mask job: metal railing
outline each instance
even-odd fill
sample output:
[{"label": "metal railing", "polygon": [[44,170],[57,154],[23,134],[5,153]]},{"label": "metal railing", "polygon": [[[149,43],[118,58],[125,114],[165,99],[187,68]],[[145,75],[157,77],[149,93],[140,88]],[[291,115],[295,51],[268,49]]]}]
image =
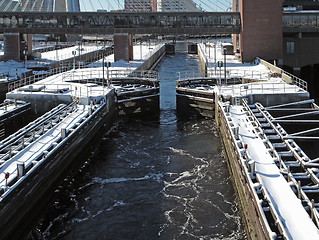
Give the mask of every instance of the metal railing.
[{"label": "metal railing", "polygon": [[[257,80],[270,80],[270,73],[268,72],[259,71],[251,70],[245,70],[233,69],[227,70],[227,67],[226,69],[226,77],[229,78],[239,78]],[[224,69],[223,67],[221,68],[217,67],[216,70],[212,68],[209,68],[208,71],[208,76],[212,77],[221,78],[223,79],[225,75]]]},{"label": "metal railing", "polygon": [[[263,93],[261,94],[268,93],[283,93],[281,92],[287,93],[291,92],[304,91],[296,85],[291,85],[286,83],[278,82],[261,82],[259,83],[253,83],[242,85],[239,86],[239,89],[240,95],[254,94]],[[235,89],[233,85],[233,92],[235,92]]]},{"label": "metal railing", "polygon": [[307,82],[295,76],[268,62],[262,59],[258,58],[256,58],[256,61],[259,62],[265,66],[271,71],[278,74],[285,82],[289,84],[293,84],[301,88],[306,91],[307,91],[308,85],[307,87]]},{"label": "metal railing", "polygon": [[88,70],[84,69],[77,71],[62,73],[62,78],[63,82],[71,82],[78,81],[90,83],[89,82],[95,81],[95,83],[100,83],[103,78],[106,79],[109,77],[109,79],[122,78],[136,78],[156,81],[158,78],[158,74],[156,71],[146,70],[132,71],[134,70],[107,70],[105,67],[104,71],[104,75],[103,73],[103,69],[90,69]]}]

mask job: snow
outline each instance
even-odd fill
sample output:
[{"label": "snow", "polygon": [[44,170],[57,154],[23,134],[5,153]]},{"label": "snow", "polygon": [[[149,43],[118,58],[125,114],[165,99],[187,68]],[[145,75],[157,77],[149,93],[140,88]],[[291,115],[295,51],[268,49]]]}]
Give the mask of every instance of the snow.
[{"label": "snow", "polygon": [[281,220],[290,239],[299,239],[301,240],[310,239],[314,240],[319,238],[319,231],[310,218],[300,201],[296,196],[287,182],[280,172],[269,152],[265,146],[263,141],[257,134],[248,118],[248,117],[242,106],[230,106],[230,116],[235,126],[239,126],[239,136],[241,137],[243,144],[248,144],[248,148],[247,150],[252,160],[255,161],[256,176],[264,187],[271,198],[269,200],[274,206]]},{"label": "snow", "polygon": [[[264,65],[257,61],[250,63],[242,63],[233,55],[222,55],[222,42],[217,42],[211,43],[199,44],[199,55],[207,61],[207,71],[210,77],[220,79],[221,83],[213,88],[206,88],[205,91],[212,92],[217,92],[221,95],[230,95],[234,97],[240,97],[245,96],[248,94],[270,94],[293,93],[305,92],[306,91],[296,85],[288,84],[280,77],[276,77],[276,75]],[[225,86],[224,73],[225,68],[216,66],[218,61],[222,61],[225,66],[226,64],[226,76],[231,84],[231,78],[242,78],[254,81],[250,83]],[[216,59],[215,56],[215,46],[216,48]]]},{"label": "snow", "polygon": [[[241,75],[241,74],[245,73],[245,76],[251,76],[255,75],[255,77],[261,74],[262,76],[266,74],[268,79],[269,69],[263,65],[256,62],[250,63],[241,63],[237,58],[236,60],[235,55],[222,55],[222,44],[224,43],[218,42],[214,43],[207,43],[206,45],[202,44],[199,45],[199,50],[202,55],[207,59],[208,63],[209,72],[214,76],[220,77],[218,76],[221,69],[222,75],[223,78],[224,74],[224,65],[226,66],[226,71],[230,71],[230,73]],[[217,64],[218,60],[223,62],[223,67],[218,67]],[[215,56],[215,46],[216,48],[216,59]],[[216,65],[216,71],[214,70]]]},{"label": "snow", "polygon": [[[127,62],[123,60],[118,61],[114,63],[114,54],[108,55],[110,56],[105,57],[104,62],[110,62],[111,64],[110,70],[123,70],[125,69],[130,70],[134,70],[141,66],[149,57],[163,46],[163,42],[159,44],[151,45],[147,44],[137,45],[133,46],[133,60]],[[86,67],[101,67],[102,65],[103,60],[102,59],[98,61],[90,64]]]},{"label": "snow", "polygon": [[24,62],[17,62],[13,60],[10,60],[6,62],[1,61],[0,64],[0,78],[8,80],[9,79],[16,79],[21,76],[22,73],[29,72],[30,70],[24,67]]},{"label": "snow", "polygon": [[[74,56],[79,56],[80,53],[79,48],[80,50],[79,46],[72,46],[72,47],[55,50],[41,53],[41,60],[57,61],[68,59],[74,57],[73,53],[75,50],[76,55]],[[81,54],[83,54],[101,49],[103,48],[103,46],[91,45],[82,45],[81,48]]]},{"label": "snow", "polygon": [[[101,60],[87,66],[86,68],[72,70],[62,73],[53,75],[48,77],[33,84],[32,85],[33,89],[41,88],[45,89],[41,91],[30,91],[29,87],[25,87],[12,91],[7,94],[7,98],[10,98],[10,95],[42,95],[47,94],[70,95],[82,98],[84,102],[88,101],[89,97],[98,97],[106,95],[111,89],[107,87],[107,83],[103,86],[94,83],[86,84],[75,82],[81,80],[82,82],[87,80],[102,79],[103,75],[102,60]],[[134,59],[129,62],[122,61],[114,62],[114,56],[113,54],[105,58],[105,62],[111,62],[111,67],[108,69],[110,78],[124,76],[135,70],[143,64],[148,57],[164,45],[162,44],[158,44],[149,48],[150,45],[134,46]],[[105,66],[104,71],[104,77],[107,78],[107,69]],[[63,92],[57,91],[65,89]]]},{"label": "snow", "polygon": [[65,119],[56,125],[51,129],[37,139],[36,141],[32,142],[19,152],[10,159],[2,164],[0,170],[0,175],[4,175],[0,179],[0,186],[5,188],[5,182],[4,173],[9,172],[10,174],[9,181],[17,176],[17,163],[24,163],[26,168],[32,164],[32,161],[39,161],[41,164],[41,157],[42,153],[52,146],[53,143],[57,142],[60,137],[61,139],[61,129],[66,129],[68,130],[76,127],[78,122],[85,117],[88,116],[88,110],[89,106],[77,105],[77,110],[68,115]]}]

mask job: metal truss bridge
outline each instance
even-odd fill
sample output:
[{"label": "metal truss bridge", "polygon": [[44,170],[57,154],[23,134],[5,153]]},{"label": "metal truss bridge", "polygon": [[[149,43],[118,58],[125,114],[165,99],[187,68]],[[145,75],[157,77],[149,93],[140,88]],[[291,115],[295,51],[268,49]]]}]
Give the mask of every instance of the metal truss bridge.
[{"label": "metal truss bridge", "polygon": [[241,28],[240,17],[240,13],[236,12],[183,12],[179,13],[173,12],[139,13],[127,13],[115,12],[111,13],[89,12],[54,12],[50,13],[46,12],[0,12],[0,33],[27,33],[34,34],[49,33],[72,34],[108,34],[121,33],[144,34],[223,34],[240,33]]},{"label": "metal truss bridge", "polygon": [[[240,13],[236,12],[168,12],[144,13],[135,13],[113,12],[109,13],[101,12],[54,12],[50,13],[46,12],[0,12],[0,33],[18,33],[45,34],[49,33],[72,34],[108,34],[121,33],[144,34],[237,34],[241,32],[241,26]],[[319,12],[290,12],[288,13],[283,13],[283,32],[291,33],[302,32],[319,32]]]}]

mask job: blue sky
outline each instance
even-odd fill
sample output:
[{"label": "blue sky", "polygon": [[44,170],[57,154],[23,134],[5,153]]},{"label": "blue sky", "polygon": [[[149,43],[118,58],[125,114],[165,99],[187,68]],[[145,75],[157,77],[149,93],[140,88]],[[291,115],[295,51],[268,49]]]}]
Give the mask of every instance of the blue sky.
[{"label": "blue sky", "polygon": [[[102,9],[110,11],[111,10],[118,9],[122,9],[124,5],[124,0],[79,0],[80,2],[82,12],[83,11],[95,11],[98,9]],[[232,0],[193,0],[196,4],[201,6],[205,11],[226,11],[227,8],[231,6],[231,4]]]}]

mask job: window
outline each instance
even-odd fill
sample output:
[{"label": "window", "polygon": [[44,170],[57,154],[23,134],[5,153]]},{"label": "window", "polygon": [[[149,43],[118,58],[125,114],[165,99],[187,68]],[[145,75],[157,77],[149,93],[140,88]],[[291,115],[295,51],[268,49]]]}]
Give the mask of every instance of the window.
[{"label": "window", "polygon": [[294,48],[294,42],[287,42],[287,54],[294,54],[294,50],[295,46]]}]

